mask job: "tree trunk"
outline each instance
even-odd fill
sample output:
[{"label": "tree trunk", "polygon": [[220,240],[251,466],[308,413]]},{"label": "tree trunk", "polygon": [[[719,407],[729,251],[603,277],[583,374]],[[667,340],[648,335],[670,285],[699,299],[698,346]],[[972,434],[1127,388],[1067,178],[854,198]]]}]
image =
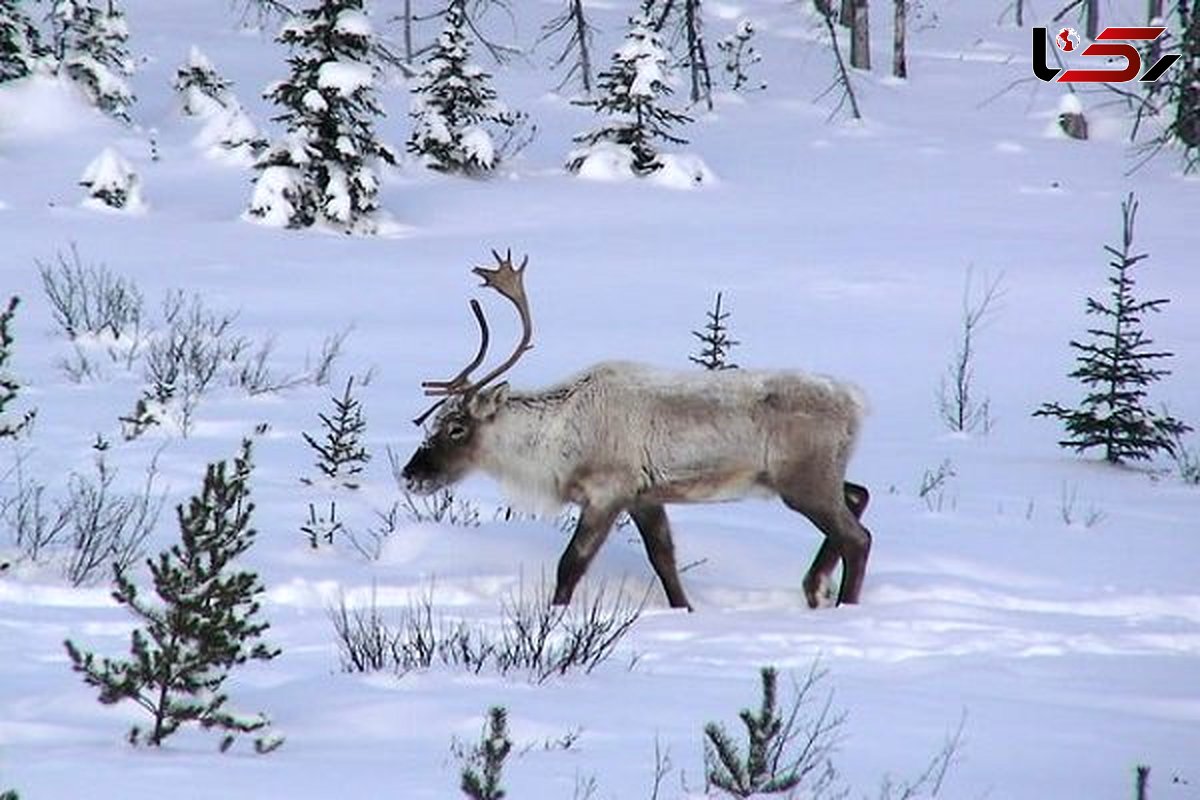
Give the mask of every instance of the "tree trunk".
[{"label": "tree trunk", "polygon": [[854,0],[855,13],[854,14],[851,47],[851,67],[867,70],[871,70],[869,27],[868,0]]},{"label": "tree trunk", "polygon": [[404,0],[404,17],[403,30],[405,54],[405,62],[411,65],[414,58],[412,40],[412,15],[411,0]]},{"label": "tree trunk", "polygon": [[712,109],[711,86],[711,78],[702,36],[700,0],[685,0],[684,7],[686,36],[688,44],[688,56],[691,85],[691,102],[697,103],[704,99],[708,108]]},{"label": "tree trunk", "polygon": [[894,28],[893,51],[893,76],[899,78],[907,78],[906,41],[906,26],[907,0],[894,0]]},{"label": "tree trunk", "polygon": [[1023,27],[1023,20],[1024,0],[1015,0],[1015,22],[1018,27]]},{"label": "tree trunk", "polygon": [[838,16],[839,23],[844,27],[853,28],[855,12],[856,0],[841,0],[840,10]]},{"label": "tree trunk", "polygon": [[[1152,25],[1161,24],[1163,21],[1163,0],[1148,0],[1147,19],[1147,24]],[[1157,61],[1161,53],[1160,38],[1150,43],[1149,50],[1149,61],[1152,66]]]},{"label": "tree trunk", "polygon": [[1086,36],[1088,40],[1095,41],[1099,31],[1099,0],[1085,0],[1085,20]]},{"label": "tree trunk", "polygon": [[579,65],[582,83],[585,93],[590,96],[592,92],[592,72],[590,56],[588,48],[588,30],[583,8],[583,0],[573,0],[571,12],[574,19],[579,50]]}]

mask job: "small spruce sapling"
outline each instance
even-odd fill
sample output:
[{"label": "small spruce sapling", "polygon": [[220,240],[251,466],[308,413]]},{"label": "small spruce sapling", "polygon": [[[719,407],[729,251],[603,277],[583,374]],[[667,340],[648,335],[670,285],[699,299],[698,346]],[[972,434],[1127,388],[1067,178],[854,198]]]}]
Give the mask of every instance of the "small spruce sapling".
[{"label": "small spruce sapling", "polygon": [[720,723],[710,723],[705,726],[705,771],[707,783],[725,793],[739,798],[787,792],[789,797],[801,786],[807,790],[806,796],[823,797],[837,776],[829,757],[835,747],[844,715],[831,715],[829,699],[813,718],[802,718],[800,712],[813,688],[825,674],[814,667],[800,686],[788,708],[781,713],[777,707],[777,673],[772,667],[761,669],[762,699],[758,714],[744,708],[739,715],[747,730],[747,749],[744,756]]},{"label": "small spruce sapling", "polygon": [[692,331],[692,335],[701,342],[702,348],[698,355],[689,356],[690,361],[712,371],[735,369],[738,365],[728,360],[730,350],[741,343],[729,338],[726,321],[731,313],[722,310],[723,295],[719,291],[716,296],[713,309],[707,312],[708,320],[703,331]]},{"label": "small spruce sapling", "polygon": [[506,710],[502,707],[494,707],[489,710],[488,718],[481,741],[468,755],[461,772],[460,789],[469,800],[502,800],[506,795],[501,783],[505,760],[511,752],[512,742],[508,736]]},{"label": "small spruce sapling", "polygon": [[[250,525],[253,509],[248,484],[251,468],[251,444],[246,440],[230,470],[224,461],[208,465],[201,493],[177,508],[181,541],[147,562],[159,602],[147,603],[124,570],[116,569],[114,600],[129,609],[142,625],[132,632],[129,660],[99,658],[68,640],[64,644],[75,671],[81,674],[86,683],[98,689],[100,702],[108,705],[130,699],[153,719],[149,730],[135,724],[129,732],[129,743],[158,746],[187,722],[224,732],[221,749],[228,749],[237,734],[261,732],[270,723],[262,714],[243,715],[226,708],[228,697],[221,689],[232,668],[251,660],[271,660],[281,652],[260,640],[269,625],[258,618],[263,587],[255,573],[236,569],[235,562],[253,543],[257,532]],[[278,736],[260,736],[254,741],[257,752],[268,752],[283,743]]]},{"label": "small spruce sapling", "polygon": [[35,412],[30,410],[15,420],[6,416],[5,412],[8,405],[16,399],[20,388],[19,383],[6,370],[6,365],[12,351],[13,338],[9,328],[19,303],[19,298],[13,296],[9,301],[6,308],[0,312],[0,439],[16,437],[32,422]]},{"label": "small spruce sapling", "polygon": [[362,411],[361,403],[353,394],[353,376],[347,380],[346,387],[341,397],[333,396],[334,412],[332,417],[320,412],[318,416],[325,431],[324,442],[319,441],[307,432],[302,433],[304,439],[317,454],[316,467],[325,477],[350,489],[358,489],[359,483],[349,479],[362,472],[370,456],[361,440],[366,424]]},{"label": "small spruce sapling", "polygon": [[1086,312],[1100,317],[1106,325],[1088,329],[1089,342],[1070,341],[1071,348],[1078,352],[1077,367],[1068,376],[1080,380],[1087,392],[1078,408],[1067,408],[1056,402],[1043,404],[1033,415],[1059,418],[1068,434],[1058,445],[1081,452],[1100,446],[1108,463],[1118,464],[1133,460],[1149,460],[1158,450],[1174,455],[1177,438],[1192,428],[1169,414],[1156,412],[1146,406],[1146,388],[1171,372],[1150,365],[1173,356],[1170,352],[1150,349],[1153,342],[1141,328],[1144,314],[1161,311],[1170,299],[1138,300],[1133,293],[1132,268],[1149,255],[1132,253],[1133,233],[1138,204],[1131,193],[1122,203],[1122,247],[1104,246],[1114,259],[1108,263],[1114,272],[1107,278],[1112,291],[1108,303],[1088,297]]},{"label": "small spruce sapling", "polygon": [[663,103],[671,94],[669,55],[651,18],[654,11],[654,0],[644,0],[639,14],[631,18],[623,45],[614,52],[609,68],[598,75],[598,97],[574,104],[590,108],[606,121],[594,130],[574,136],[574,141],[582,146],[569,155],[566,169],[577,173],[593,154],[615,148],[627,156],[630,170],[637,176],[645,176],[662,168],[663,164],[656,146],[657,141],[684,145],[687,141],[671,132],[674,126],[691,122],[690,117],[666,107]]},{"label": "small spruce sapling", "polygon": [[193,46],[190,51],[188,62],[177,70],[172,87],[180,97],[182,110],[185,115],[206,117],[224,110],[227,106],[226,101],[233,83],[219,75],[212,63],[198,47]]},{"label": "small spruce sapling", "polygon": [[143,210],[145,205],[141,195],[141,181],[131,164],[113,148],[105,148],[87,167],[80,180],[80,185],[86,188],[89,196],[84,202],[85,206],[134,212]]},{"label": "small spruce sapling", "polygon": [[724,73],[731,90],[735,92],[754,89],[765,90],[767,86],[765,81],[752,82],[748,72],[749,67],[761,61],[761,55],[756,49],[752,41],[756,30],[749,19],[741,19],[733,33],[717,42],[717,48],[725,56]]}]

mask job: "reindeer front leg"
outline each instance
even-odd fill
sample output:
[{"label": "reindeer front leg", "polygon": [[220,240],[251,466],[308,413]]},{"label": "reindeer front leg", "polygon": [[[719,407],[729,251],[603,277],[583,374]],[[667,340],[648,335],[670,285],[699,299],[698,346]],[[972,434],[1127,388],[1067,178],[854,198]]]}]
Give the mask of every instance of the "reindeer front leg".
[{"label": "reindeer front leg", "polygon": [[641,535],[651,564],[659,578],[671,607],[692,610],[682,587],[675,560],[674,549],[669,523],[664,507],[660,504],[648,504],[632,507],[629,512]]},{"label": "reindeer front leg", "polygon": [[580,510],[580,516],[574,533],[559,561],[557,572],[557,580],[552,605],[568,605],[575,589],[612,527],[619,512],[619,507],[598,507],[586,502]]}]

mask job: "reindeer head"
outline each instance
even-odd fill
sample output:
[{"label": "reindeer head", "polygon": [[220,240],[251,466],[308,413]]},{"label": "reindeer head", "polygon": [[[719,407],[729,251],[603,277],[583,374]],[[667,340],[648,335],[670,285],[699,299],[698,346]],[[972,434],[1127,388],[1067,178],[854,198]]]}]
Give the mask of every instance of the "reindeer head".
[{"label": "reindeer head", "polygon": [[442,398],[413,421],[420,426],[434,411],[438,412],[425,440],[403,469],[402,474],[409,491],[420,494],[432,493],[461,479],[477,465],[479,457],[480,430],[494,420],[508,396],[508,383],[500,383],[488,389],[488,384],[510,369],[531,346],[532,326],[528,303],[523,284],[523,273],[528,261],[527,256],[518,267],[513,267],[510,250],[503,258],[493,250],[498,265],[494,268],[476,267],[472,271],[483,279],[484,285],[495,289],[515,306],[521,318],[523,337],[507,359],[479,380],[471,381],[470,374],[485,360],[489,342],[489,329],[480,304],[474,299],[469,303],[480,331],[480,344],[475,358],[452,379],[422,382],[426,395]]}]

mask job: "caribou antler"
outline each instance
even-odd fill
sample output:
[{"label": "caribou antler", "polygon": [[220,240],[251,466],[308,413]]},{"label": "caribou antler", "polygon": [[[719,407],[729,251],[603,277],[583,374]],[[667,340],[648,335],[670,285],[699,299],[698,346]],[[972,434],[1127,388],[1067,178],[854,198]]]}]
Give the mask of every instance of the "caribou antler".
[{"label": "caribou antler", "polygon": [[481,307],[477,300],[471,299],[470,305],[480,330],[480,346],[474,359],[455,376],[447,380],[434,380],[421,382],[427,396],[437,396],[442,398],[413,421],[415,425],[420,425],[451,396],[473,394],[509,370],[527,350],[531,349],[532,323],[528,300],[523,283],[523,275],[528,263],[528,256],[524,257],[519,267],[513,267],[511,249],[502,258],[496,250],[491,251],[498,265],[491,269],[481,266],[473,268],[472,272],[483,279],[483,286],[493,288],[512,303],[517,310],[522,324],[522,336],[517,346],[505,361],[476,381],[470,380],[470,373],[480,365],[486,356],[489,340],[489,329]]},{"label": "caribou antler", "polygon": [[483,279],[483,286],[493,288],[512,303],[518,311],[522,327],[522,336],[517,346],[505,361],[469,387],[468,391],[472,393],[485,386],[509,370],[531,346],[533,330],[528,301],[523,282],[523,275],[528,263],[528,255],[524,257],[519,267],[514,268],[510,249],[502,259],[496,251],[491,251],[497,262],[496,268],[474,267],[472,272]]},{"label": "caribou antler", "polygon": [[489,328],[481,307],[477,300],[471,299],[470,306],[480,330],[480,342],[478,350],[473,360],[451,379],[423,381],[421,385],[425,390],[426,396],[450,396],[470,386],[469,376],[471,372],[479,366],[485,358],[489,343]]}]

